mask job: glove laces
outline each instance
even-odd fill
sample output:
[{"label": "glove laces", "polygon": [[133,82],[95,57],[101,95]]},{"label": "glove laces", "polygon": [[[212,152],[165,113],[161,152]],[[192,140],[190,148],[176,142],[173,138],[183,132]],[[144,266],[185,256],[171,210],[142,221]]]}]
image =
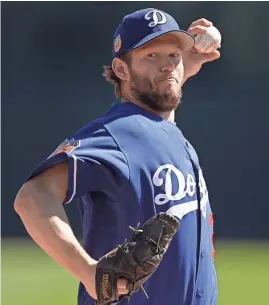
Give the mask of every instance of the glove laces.
[{"label": "glove laces", "polygon": [[[147,237],[146,236],[146,241],[155,245],[153,246],[156,246],[156,249],[153,251],[155,255],[161,254],[162,248],[160,245],[160,241],[163,234],[164,228],[164,226],[162,226],[161,229],[157,242],[151,238]],[[133,231],[136,236],[144,232],[143,231],[142,229],[139,229],[140,224],[139,222],[136,228],[131,226],[128,227]]]}]

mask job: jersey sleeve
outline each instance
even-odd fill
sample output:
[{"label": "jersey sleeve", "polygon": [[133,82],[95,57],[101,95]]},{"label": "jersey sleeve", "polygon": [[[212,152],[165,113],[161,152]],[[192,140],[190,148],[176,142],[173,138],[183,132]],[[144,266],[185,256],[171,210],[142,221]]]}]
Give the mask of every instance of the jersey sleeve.
[{"label": "jersey sleeve", "polygon": [[119,193],[124,182],[129,181],[129,169],[125,157],[110,134],[103,126],[90,125],[80,131],[73,137],[66,140],[45,160],[40,164],[34,170],[29,176],[26,181],[36,176],[54,165],[64,162],[68,162],[68,188],[66,198],[63,203],[68,203],[74,199],[80,198],[88,192],[102,192],[115,201]]}]

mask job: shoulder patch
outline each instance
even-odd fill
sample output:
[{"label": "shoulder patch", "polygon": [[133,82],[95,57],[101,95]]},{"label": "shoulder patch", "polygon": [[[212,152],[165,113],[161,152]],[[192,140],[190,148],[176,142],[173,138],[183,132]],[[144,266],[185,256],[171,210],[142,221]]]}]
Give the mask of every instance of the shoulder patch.
[{"label": "shoulder patch", "polygon": [[70,139],[66,139],[66,140],[62,142],[50,156],[50,157],[60,153],[63,152],[67,153],[68,154],[72,153],[76,148],[80,147],[80,140]]}]

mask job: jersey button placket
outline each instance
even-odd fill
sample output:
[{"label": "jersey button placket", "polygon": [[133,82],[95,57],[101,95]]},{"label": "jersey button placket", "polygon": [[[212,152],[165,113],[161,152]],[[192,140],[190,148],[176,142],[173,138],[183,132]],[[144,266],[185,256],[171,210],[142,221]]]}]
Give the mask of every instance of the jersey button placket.
[{"label": "jersey button placket", "polygon": [[198,289],[197,293],[198,297],[202,297],[203,295],[203,291],[200,287],[200,289]]}]

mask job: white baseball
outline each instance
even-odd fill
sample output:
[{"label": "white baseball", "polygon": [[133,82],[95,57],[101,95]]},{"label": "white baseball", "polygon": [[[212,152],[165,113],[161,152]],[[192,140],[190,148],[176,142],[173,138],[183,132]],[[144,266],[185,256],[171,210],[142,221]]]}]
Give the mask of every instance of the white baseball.
[{"label": "white baseball", "polygon": [[195,41],[195,45],[194,45],[196,49],[199,53],[210,53],[217,49],[221,43],[221,35],[219,31],[216,27],[212,26],[209,26],[205,34],[200,34],[194,35]]}]

